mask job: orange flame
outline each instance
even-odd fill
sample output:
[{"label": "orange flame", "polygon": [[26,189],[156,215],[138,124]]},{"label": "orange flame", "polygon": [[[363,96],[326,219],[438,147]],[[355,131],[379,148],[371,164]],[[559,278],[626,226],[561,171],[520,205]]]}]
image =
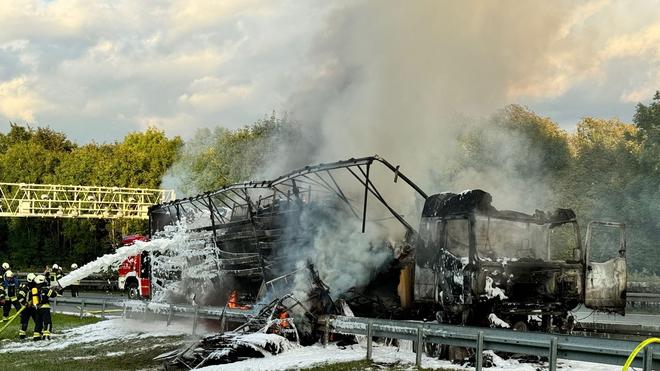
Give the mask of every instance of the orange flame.
[{"label": "orange flame", "polygon": [[282,311],[281,313],[280,311],[279,318],[280,322],[279,323],[281,328],[288,328],[290,325],[288,320],[289,316],[288,312],[284,311]]},{"label": "orange flame", "polygon": [[233,309],[237,309],[246,310],[251,308],[252,307],[248,305],[242,306],[238,304],[238,294],[237,290],[232,290],[229,296],[227,304],[227,307]]}]

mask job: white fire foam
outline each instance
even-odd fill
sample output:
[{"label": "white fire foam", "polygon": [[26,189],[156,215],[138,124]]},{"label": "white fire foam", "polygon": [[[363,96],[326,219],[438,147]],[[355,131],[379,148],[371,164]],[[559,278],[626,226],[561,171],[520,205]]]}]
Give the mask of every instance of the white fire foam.
[{"label": "white fire foam", "polygon": [[108,269],[115,269],[127,258],[143,251],[165,253],[169,251],[181,250],[181,247],[188,246],[190,238],[185,223],[181,223],[175,226],[170,227],[162,234],[149,241],[142,241],[136,240],[134,244],[120,247],[113,253],[104,255],[91,262],[84,265],[58,280],[59,284],[62,288],[66,287],[93,274],[102,272]]}]

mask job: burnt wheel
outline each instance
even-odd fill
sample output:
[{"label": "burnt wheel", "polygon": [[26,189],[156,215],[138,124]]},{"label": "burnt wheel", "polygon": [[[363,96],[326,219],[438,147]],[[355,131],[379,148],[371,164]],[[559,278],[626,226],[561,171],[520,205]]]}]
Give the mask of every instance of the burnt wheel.
[{"label": "burnt wheel", "polygon": [[519,320],[513,324],[512,329],[515,331],[523,332],[527,332],[529,329],[529,327],[526,321]]},{"label": "burnt wheel", "polygon": [[128,286],[127,288],[128,298],[133,300],[135,299],[139,299],[140,297],[138,286],[139,285],[135,282],[131,282]]}]

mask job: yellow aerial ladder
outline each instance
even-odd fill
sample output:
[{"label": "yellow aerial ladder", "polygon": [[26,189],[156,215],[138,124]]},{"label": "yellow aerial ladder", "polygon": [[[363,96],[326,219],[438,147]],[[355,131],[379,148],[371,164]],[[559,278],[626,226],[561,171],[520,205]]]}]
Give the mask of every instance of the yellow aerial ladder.
[{"label": "yellow aerial ladder", "polygon": [[176,196],[173,190],[114,187],[41,184],[9,183],[0,183],[0,217],[38,217],[71,218],[122,219],[148,219],[148,208],[153,205],[165,203],[174,200]]}]

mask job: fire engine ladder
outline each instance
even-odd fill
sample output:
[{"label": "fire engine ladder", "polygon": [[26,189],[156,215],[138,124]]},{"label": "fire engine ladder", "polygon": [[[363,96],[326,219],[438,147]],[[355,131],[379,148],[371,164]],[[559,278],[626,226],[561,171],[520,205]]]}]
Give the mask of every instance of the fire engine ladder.
[{"label": "fire engine ladder", "polygon": [[66,185],[31,184],[18,183],[0,183],[0,217],[38,217],[71,218],[120,219],[149,219],[148,210],[150,206],[174,200],[176,196],[173,190],[114,187]]}]

